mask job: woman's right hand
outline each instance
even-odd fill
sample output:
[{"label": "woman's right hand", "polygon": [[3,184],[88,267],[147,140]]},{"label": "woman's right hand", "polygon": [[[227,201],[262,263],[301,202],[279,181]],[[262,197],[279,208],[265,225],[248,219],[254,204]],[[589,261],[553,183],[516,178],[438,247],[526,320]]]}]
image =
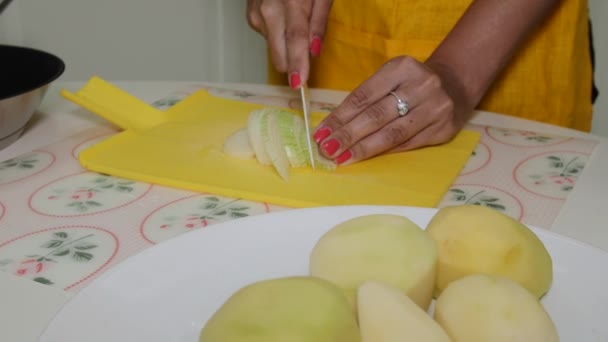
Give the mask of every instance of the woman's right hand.
[{"label": "woman's right hand", "polygon": [[265,37],[270,51],[271,59],[277,71],[287,73],[290,86],[295,89],[308,80],[310,66],[309,54],[313,56],[319,55],[326,27],[328,15],[332,4],[332,0],[247,0],[247,20],[251,27]]}]

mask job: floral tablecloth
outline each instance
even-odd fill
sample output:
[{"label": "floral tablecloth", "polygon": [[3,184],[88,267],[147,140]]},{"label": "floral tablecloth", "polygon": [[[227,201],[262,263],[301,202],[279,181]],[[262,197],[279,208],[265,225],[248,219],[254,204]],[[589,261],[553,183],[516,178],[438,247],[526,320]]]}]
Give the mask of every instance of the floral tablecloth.
[{"label": "floral tablecloth", "polygon": [[[76,160],[79,151],[115,133],[114,129],[99,127],[78,133],[62,141],[0,163],[0,270],[45,284],[76,292],[104,271],[146,248],[177,235],[224,221],[290,208],[203,193],[197,193],[132,181],[85,171]],[[438,206],[471,203],[491,207],[533,226],[549,229],[568,195],[573,188],[595,146],[596,142],[559,136],[543,135],[528,131],[504,129],[470,124],[466,128],[481,132],[481,140],[470,159]],[[153,105],[165,110],[198,89],[204,88],[214,95],[271,105],[298,107],[300,103],[297,97],[267,96],[194,84],[173,92]],[[312,104],[314,111],[329,112],[337,104],[316,102]]]}]

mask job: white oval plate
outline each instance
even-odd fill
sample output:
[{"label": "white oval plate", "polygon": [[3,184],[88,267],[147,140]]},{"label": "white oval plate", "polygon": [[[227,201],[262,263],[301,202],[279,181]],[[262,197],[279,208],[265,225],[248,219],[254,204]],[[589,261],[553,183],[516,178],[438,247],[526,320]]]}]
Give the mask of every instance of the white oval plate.
[{"label": "white oval plate", "polygon": [[[54,318],[40,338],[39,342],[75,342],[140,341],[153,342],[179,341],[196,342],[201,328],[209,317],[238,289],[252,282],[273,277],[307,274],[309,254],[320,236],[336,224],[352,217],[375,213],[399,214],[405,216],[424,228],[437,209],[385,206],[340,206],[290,210],[238,219],[184,234],[143,251],[107,272],[72,298]],[[557,325],[561,341],[608,341],[608,253],[573,240],[539,229],[533,229],[545,244],[554,261],[554,284],[542,302]]]}]

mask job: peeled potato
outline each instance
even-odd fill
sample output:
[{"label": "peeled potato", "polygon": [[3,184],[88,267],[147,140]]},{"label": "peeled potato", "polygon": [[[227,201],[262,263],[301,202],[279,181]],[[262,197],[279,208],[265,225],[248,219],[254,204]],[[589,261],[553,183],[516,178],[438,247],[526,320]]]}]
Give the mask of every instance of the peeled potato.
[{"label": "peeled potato", "polygon": [[477,274],[464,277],[451,283],[442,293],[435,304],[434,313],[435,320],[442,326],[454,342],[510,342],[514,341],[531,342],[553,342],[559,340],[555,325],[537,298],[519,284],[507,278],[502,277]]},{"label": "peeled potato", "polygon": [[510,217],[494,209],[478,205],[462,205],[442,208],[436,213],[427,226],[427,232],[436,241],[439,254],[435,296],[439,295],[451,282],[470,274],[481,273],[503,276],[513,280],[526,288],[538,298],[547,292],[551,285],[553,277],[552,260],[541,240],[525,225]]},{"label": "peeled potato", "polygon": [[423,310],[401,291],[386,285],[374,281],[365,283],[358,289],[358,318],[362,342],[387,342],[410,341],[433,342],[450,342],[451,340],[443,329],[427,312]]},{"label": "peeled potato", "polygon": [[309,341],[322,342],[356,342],[360,341],[360,335],[355,316],[343,293],[334,285],[324,280],[312,277],[294,276],[260,281],[244,287],[231,296],[207,322],[200,333],[199,342],[305,342]]},{"label": "peeled potato", "polygon": [[343,290],[351,302],[354,310],[356,310],[356,293],[360,285],[369,280],[378,281],[398,289],[408,296],[422,309],[427,310],[432,299],[436,271],[437,251],[434,240],[417,225],[402,215],[375,214],[357,217],[338,224],[322,236],[314,247],[310,259],[310,274],[327,280],[335,284]]}]

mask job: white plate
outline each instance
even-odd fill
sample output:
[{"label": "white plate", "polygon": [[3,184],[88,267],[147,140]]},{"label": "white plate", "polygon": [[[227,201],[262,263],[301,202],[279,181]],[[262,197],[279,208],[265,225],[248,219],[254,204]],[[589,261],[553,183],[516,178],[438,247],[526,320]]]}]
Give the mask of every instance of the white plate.
[{"label": "white plate", "polygon": [[[40,342],[103,341],[184,341],[195,342],[204,323],[234,291],[252,282],[273,277],[307,274],[309,253],[320,236],[337,223],[356,216],[374,213],[401,214],[424,228],[436,210],[422,208],[371,206],[346,206],[291,210],[249,217],[218,224],[182,235],[141,252],[109,271],[72,298],[52,321],[40,338]],[[582,342],[608,341],[608,254],[586,245],[543,230],[535,229],[554,259],[554,283],[543,303],[557,325],[561,340]]]}]

